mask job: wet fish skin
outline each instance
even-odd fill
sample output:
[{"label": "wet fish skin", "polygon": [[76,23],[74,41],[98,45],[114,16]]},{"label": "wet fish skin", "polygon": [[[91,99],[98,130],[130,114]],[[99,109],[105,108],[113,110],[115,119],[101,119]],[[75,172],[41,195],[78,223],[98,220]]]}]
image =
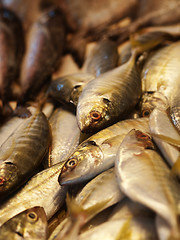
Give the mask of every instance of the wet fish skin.
[{"label": "wet fish skin", "polygon": [[[115,164],[116,174],[121,190],[131,199],[144,205],[148,207],[165,219],[170,227],[172,231],[174,236],[179,236],[178,220],[179,210],[180,212],[179,205],[180,199],[179,184],[176,178],[172,175],[171,171],[165,163],[161,156],[155,149],[155,147],[151,140],[150,136],[136,129],[130,131],[124,139],[119,149],[116,160]],[[149,188],[151,190],[149,193]]]},{"label": "wet fish skin", "polygon": [[46,217],[46,215],[43,208],[39,206],[27,209],[11,218],[0,227],[0,240],[9,239],[13,240],[18,239],[24,239],[24,240],[28,239],[37,240],[37,239],[42,240],[46,240],[48,237],[48,225]]},{"label": "wet fish skin", "polygon": [[48,219],[49,220],[58,210],[63,205],[67,191],[67,187],[61,187],[58,182],[58,177],[64,163],[60,163],[51,167],[40,172],[32,177],[23,187],[7,200],[0,206],[0,225],[1,225],[12,217],[21,212],[27,209],[35,206],[39,206],[43,207]]},{"label": "wet fish skin", "polygon": [[1,146],[0,149],[0,194],[0,198],[3,198],[13,192],[23,184],[32,175],[36,168],[40,163],[47,152],[50,144],[51,138],[50,130],[48,122],[45,116],[41,111],[37,110],[34,114],[25,121],[21,123]]},{"label": "wet fish skin", "polygon": [[54,112],[52,116],[49,121],[51,128],[52,136],[52,140],[51,151],[49,155],[48,165],[51,166],[59,162],[61,162],[65,160],[69,157],[79,144],[80,136],[80,131],[77,124],[76,117],[73,113],[62,108],[57,108]]},{"label": "wet fish skin", "polygon": [[61,185],[66,185],[78,183],[89,179],[106,170],[114,165],[115,157],[119,146],[121,142],[124,137],[131,129],[135,128],[139,128],[146,132],[150,131],[149,130],[148,123],[148,118],[142,118],[138,119],[132,119],[121,121],[93,135],[79,145],[75,151],[66,162],[59,177],[59,181]]},{"label": "wet fish skin", "polygon": [[26,53],[23,59],[20,78],[20,82],[23,94],[22,98],[34,97],[33,96],[47,80],[48,77],[52,74],[59,62],[60,56],[61,58],[64,43],[65,33],[62,16],[58,9],[52,9],[47,12],[41,15],[37,21],[33,24],[29,33]]},{"label": "wet fish skin", "polygon": [[61,103],[71,104],[75,107],[77,106],[78,100],[81,93],[86,83],[91,80],[94,79],[94,75],[87,73],[76,73],[78,74],[73,74],[58,78],[58,79],[51,81],[51,83],[48,90],[48,93],[51,98],[55,99]]},{"label": "wet fish skin", "polygon": [[135,106],[137,102],[140,97],[141,91],[141,82],[138,70],[137,70],[135,62],[135,58],[136,54],[133,54],[128,62],[114,69],[103,74],[98,77],[87,83],[83,90],[81,95],[80,95],[77,107],[77,119],[79,127],[82,132],[95,132],[114,123],[119,120],[122,116],[126,114]]},{"label": "wet fish skin", "polygon": [[116,67],[117,66],[118,58],[117,45],[112,41],[108,39],[102,39],[102,40],[98,42],[87,57],[84,63],[84,71],[92,74],[97,77],[103,73]]},{"label": "wet fish skin", "polygon": [[25,44],[24,43],[24,37],[22,25],[18,17],[11,11],[5,8],[1,8],[0,11],[0,93],[2,101],[6,103],[7,102],[10,95],[10,87],[12,83],[12,81],[17,80],[19,74],[21,61],[24,51]]}]

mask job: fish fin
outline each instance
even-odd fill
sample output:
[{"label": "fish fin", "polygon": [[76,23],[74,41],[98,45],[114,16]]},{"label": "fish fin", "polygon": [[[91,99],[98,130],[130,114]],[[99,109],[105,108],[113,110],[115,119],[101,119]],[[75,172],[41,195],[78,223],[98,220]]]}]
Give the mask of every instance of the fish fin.
[{"label": "fish fin", "polygon": [[174,164],[171,170],[171,173],[179,179],[180,179],[180,156]]},{"label": "fish fin", "polygon": [[129,240],[133,238],[131,238],[132,236],[132,232],[130,224],[131,220],[131,218],[128,218],[120,229],[119,233],[118,234],[115,239],[116,240]]},{"label": "fish fin", "polygon": [[106,204],[110,201],[109,199],[102,202],[98,203],[94,206],[90,207],[87,209],[85,209],[77,203],[75,199],[69,196],[69,194],[67,194],[66,202],[68,210],[69,213],[72,219],[80,219],[81,223],[80,224],[81,226],[85,224],[91,218],[104,209]]},{"label": "fish fin", "polygon": [[180,140],[174,139],[167,136],[163,136],[165,135],[151,133],[152,137],[156,137],[162,140],[163,141],[167,142],[167,143],[172,145],[173,146],[180,148]]},{"label": "fish fin", "polygon": [[158,32],[154,32],[140,33],[142,34],[138,33],[139,32],[130,35],[130,40],[132,48],[135,51],[139,54],[145,51],[151,50],[153,48],[157,46],[163,42],[169,35],[169,34],[162,32],[160,32],[156,31]]}]

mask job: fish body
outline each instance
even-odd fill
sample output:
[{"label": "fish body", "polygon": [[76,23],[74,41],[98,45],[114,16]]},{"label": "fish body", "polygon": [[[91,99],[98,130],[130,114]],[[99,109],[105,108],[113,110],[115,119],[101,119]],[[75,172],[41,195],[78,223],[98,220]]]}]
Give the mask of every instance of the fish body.
[{"label": "fish body", "polygon": [[3,224],[0,228],[0,239],[3,240],[7,239],[16,240],[26,240],[30,239],[39,240],[46,240],[48,237],[48,226],[47,222],[46,215],[43,208],[41,207],[34,207],[25,210],[22,212],[16,215]]},{"label": "fish body", "polygon": [[80,135],[80,131],[77,124],[76,117],[74,114],[68,111],[61,108],[57,108],[59,109],[56,109],[49,121],[51,127],[52,133],[52,141],[51,152],[49,156],[49,166],[51,166],[59,162],[61,162],[67,159],[72,153],[75,150],[79,143]]},{"label": "fish body", "polygon": [[163,94],[167,98],[171,113],[173,121],[178,129],[179,123],[179,108],[180,102],[179,97],[180,91],[179,93],[180,85],[179,79],[180,73],[180,62],[179,58],[180,46],[180,41],[171,44],[158,50],[151,55],[144,66],[142,73],[142,92],[155,92],[157,91]]},{"label": "fish body", "polygon": [[67,187],[61,187],[58,182],[58,176],[64,164],[60,163],[42,171],[35,175],[18,191],[5,202],[0,206],[0,225],[1,225],[12,217],[21,212],[29,208],[36,206],[40,206],[44,208],[48,220],[54,215],[64,202],[65,196],[67,191]]},{"label": "fish body", "polygon": [[75,73],[77,74],[72,74],[62,77],[59,78],[55,80],[51,81],[51,83],[48,90],[48,93],[50,97],[57,100],[58,102],[63,103],[70,104],[76,107],[78,102],[79,97],[86,83],[95,78],[93,74],[85,73]]},{"label": "fish body", "polygon": [[23,29],[21,23],[19,19],[14,13],[7,9],[1,7],[0,12],[0,95],[3,102],[7,102],[10,95],[10,89],[13,81],[16,80],[16,82],[19,74],[21,61],[24,51],[24,42]]},{"label": "fish body", "polygon": [[151,209],[167,221],[172,231],[174,236],[179,236],[179,223],[178,217],[180,210],[179,208],[180,198],[179,184],[177,180],[171,173],[171,171],[166,164],[159,153],[155,149],[150,137],[146,134],[138,130],[131,130],[124,139],[119,149],[116,160],[115,166],[117,179],[119,183],[120,188],[129,198],[150,208]]},{"label": "fish body", "polygon": [[41,111],[37,111],[37,112],[19,125],[14,131],[5,141],[0,148],[0,194],[1,198],[6,196],[10,193],[14,191],[24,183],[32,175],[36,168],[40,163],[47,152],[49,147],[51,138],[49,125],[47,120],[45,116]]},{"label": "fish body", "polygon": [[115,43],[108,39],[104,39],[100,41],[95,45],[95,46],[87,57],[84,64],[84,71],[88,73],[92,73],[93,75],[97,77],[98,76],[105,72],[114,68],[117,66],[118,58],[118,54],[117,47]]},{"label": "fish body", "polygon": [[20,82],[23,94],[23,98],[29,97],[29,96],[33,97],[33,94],[37,93],[42,85],[46,82],[48,77],[54,72],[61,56],[63,48],[65,35],[63,23],[62,16],[59,10],[55,9],[51,9],[40,16],[38,20],[33,24],[29,32],[27,47],[24,58],[23,59],[20,78]]},{"label": "fish body", "polygon": [[100,75],[100,76],[87,83],[83,90],[81,95],[80,95],[77,107],[77,118],[78,124],[82,132],[95,132],[113,123],[119,119],[124,117],[136,104],[140,97],[141,91],[141,82],[138,70],[137,70],[135,62],[135,53],[129,60],[128,62],[112,70]]},{"label": "fish body", "polygon": [[110,168],[114,165],[115,158],[118,148],[124,137],[131,129],[136,128],[144,129],[145,132],[149,132],[148,122],[148,118],[140,118],[138,119],[132,119],[121,121],[93,135],[79,145],[75,151],[69,158],[64,165],[61,173],[59,177],[59,182],[63,185],[77,183],[90,179],[100,173]]}]

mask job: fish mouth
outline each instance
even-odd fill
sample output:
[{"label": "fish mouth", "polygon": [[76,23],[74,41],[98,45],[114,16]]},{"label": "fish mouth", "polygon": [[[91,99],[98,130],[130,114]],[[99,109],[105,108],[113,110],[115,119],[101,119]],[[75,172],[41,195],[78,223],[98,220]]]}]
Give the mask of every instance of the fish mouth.
[{"label": "fish mouth", "polygon": [[81,177],[74,177],[74,179],[71,175],[71,173],[65,176],[63,176],[60,172],[59,178],[58,176],[58,181],[61,186],[67,186],[71,185],[78,184],[85,180],[85,178]]}]

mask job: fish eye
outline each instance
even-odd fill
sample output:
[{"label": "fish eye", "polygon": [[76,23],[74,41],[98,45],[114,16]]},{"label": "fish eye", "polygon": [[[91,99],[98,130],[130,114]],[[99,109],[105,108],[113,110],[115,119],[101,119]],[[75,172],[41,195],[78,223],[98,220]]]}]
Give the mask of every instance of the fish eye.
[{"label": "fish eye", "polygon": [[97,111],[93,111],[90,113],[90,118],[91,116],[92,120],[97,121],[101,118],[101,113],[100,113]]},{"label": "fish eye", "polygon": [[4,177],[1,176],[0,179],[0,187],[4,185],[5,184],[5,180]]},{"label": "fish eye", "polygon": [[27,215],[28,221],[29,219],[32,223],[33,222],[37,221],[38,217],[36,213],[34,212],[31,212],[27,213]]},{"label": "fish eye", "polygon": [[70,159],[66,164],[66,167],[70,168],[74,168],[78,163],[78,160],[75,158]]},{"label": "fish eye", "polygon": [[92,145],[97,146],[96,142],[92,140],[88,142],[88,143]]},{"label": "fish eye", "polygon": [[151,112],[150,109],[147,109],[143,111],[142,114],[143,117],[148,117],[149,116]]},{"label": "fish eye", "polygon": [[136,135],[139,141],[140,140],[151,140],[151,138],[146,134],[140,131],[138,131],[137,130]]}]

